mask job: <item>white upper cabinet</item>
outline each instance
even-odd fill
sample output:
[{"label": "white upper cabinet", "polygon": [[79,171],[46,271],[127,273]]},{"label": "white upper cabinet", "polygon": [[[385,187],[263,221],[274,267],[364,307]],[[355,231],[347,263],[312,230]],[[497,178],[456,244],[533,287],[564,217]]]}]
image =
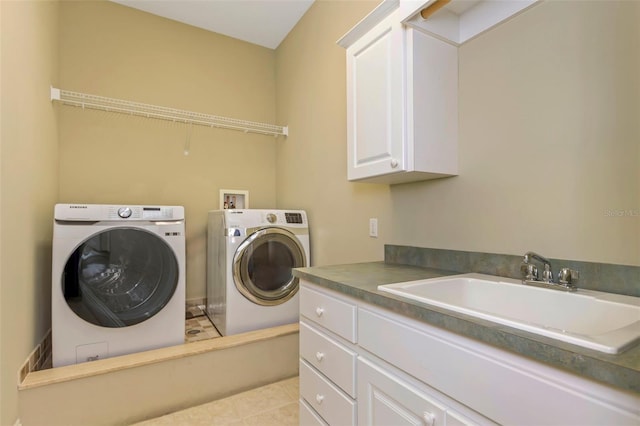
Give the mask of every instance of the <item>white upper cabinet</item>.
[{"label": "white upper cabinet", "polygon": [[[348,180],[392,184],[454,176],[458,174],[458,57],[457,46],[472,37],[471,33],[476,30],[483,31],[506,19],[505,15],[516,13],[537,0],[452,0],[424,1],[388,0],[383,2],[337,43],[346,49],[347,75],[347,116]],[[471,19],[462,19],[461,11]],[[443,18],[449,25],[441,24]],[[472,14],[476,9],[482,12]]]},{"label": "white upper cabinet", "polygon": [[403,27],[394,13],[385,19],[351,46],[347,52],[347,113],[348,117],[347,128],[350,148],[348,152],[348,180],[355,180],[392,173],[407,171],[407,161],[404,143],[405,131],[403,124],[404,118],[404,87],[406,83],[403,46]]},{"label": "white upper cabinet", "polygon": [[457,47],[403,25],[399,20],[399,10],[396,10],[347,47],[347,103],[348,179],[380,183],[398,183],[457,175]]}]

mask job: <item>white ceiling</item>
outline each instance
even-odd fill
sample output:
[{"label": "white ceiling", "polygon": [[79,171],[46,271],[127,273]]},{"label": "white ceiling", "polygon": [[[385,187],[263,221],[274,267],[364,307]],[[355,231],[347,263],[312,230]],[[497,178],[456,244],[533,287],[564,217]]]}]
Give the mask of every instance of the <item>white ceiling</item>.
[{"label": "white ceiling", "polygon": [[218,33],[272,49],[276,48],[309,8],[315,0],[110,0],[116,3]]}]

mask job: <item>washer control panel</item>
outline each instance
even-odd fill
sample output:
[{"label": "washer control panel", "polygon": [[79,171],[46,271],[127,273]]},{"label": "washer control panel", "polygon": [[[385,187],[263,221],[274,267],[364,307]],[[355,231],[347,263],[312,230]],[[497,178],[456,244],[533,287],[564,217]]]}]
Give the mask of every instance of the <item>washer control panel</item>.
[{"label": "washer control panel", "polygon": [[120,219],[143,220],[170,220],[175,218],[173,208],[171,207],[155,207],[133,206],[112,206],[109,210],[109,219]]},{"label": "washer control panel", "polygon": [[127,207],[122,207],[118,209],[118,216],[122,218],[128,218],[132,215],[132,211],[131,208]]},{"label": "washer control panel", "polygon": [[68,221],[100,221],[104,220],[113,221],[125,221],[142,220],[149,221],[180,220],[184,220],[184,207],[180,206],[151,206],[129,205],[108,205],[86,204],[55,204],[54,219]]}]

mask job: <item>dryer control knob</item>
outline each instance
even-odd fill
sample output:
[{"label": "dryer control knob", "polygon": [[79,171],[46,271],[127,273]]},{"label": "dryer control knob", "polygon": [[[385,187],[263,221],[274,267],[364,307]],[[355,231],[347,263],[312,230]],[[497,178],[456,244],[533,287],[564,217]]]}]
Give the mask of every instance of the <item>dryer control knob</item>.
[{"label": "dryer control knob", "polygon": [[132,215],[132,211],[131,208],[127,207],[123,207],[118,209],[118,215],[122,218],[128,218]]},{"label": "dryer control knob", "polygon": [[266,218],[269,223],[275,223],[277,220],[277,216],[275,214],[271,213],[270,213],[268,214],[267,214]]}]

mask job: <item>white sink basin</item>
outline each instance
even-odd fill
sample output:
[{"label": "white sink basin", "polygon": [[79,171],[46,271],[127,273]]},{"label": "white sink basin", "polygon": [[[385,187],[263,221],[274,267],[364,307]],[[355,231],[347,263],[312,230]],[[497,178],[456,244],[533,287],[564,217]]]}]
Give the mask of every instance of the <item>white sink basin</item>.
[{"label": "white sink basin", "polygon": [[573,293],[524,285],[518,280],[480,274],[463,274],[439,278],[383,285],[379,286],[379,290],[431,305],[476,317],[610,354],[619,353],[640,340],[640,298],[580,289]]}]

